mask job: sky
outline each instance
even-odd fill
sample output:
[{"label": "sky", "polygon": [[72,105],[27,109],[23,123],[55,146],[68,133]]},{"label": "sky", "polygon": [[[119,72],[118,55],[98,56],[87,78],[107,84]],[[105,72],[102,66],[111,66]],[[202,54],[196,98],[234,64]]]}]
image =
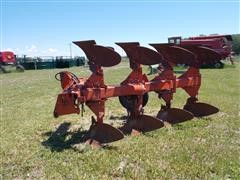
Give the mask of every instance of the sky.
[{"label": "sky", "polygon": [[8,50],[14,51],[16,55],[39,56],[69,56],[71,46],[73,56],[80,56],[84,55],[83,51],[70,42],[81,40],[94,40],[101,45],[114,47],[116,51],[123,55],[123,50],[113,43],[120,42],[138,41],[142,46],[148,46],[148,43],[154,43],[167,42],[167,38],[171,36],[180,36],[184,37],[195,36],[201,34],[235,34],[240,33],[239,13],[240,9],[240,0],[195,0],[190,1],[186,0],[123,0],[88,0],[72,0],[66,1],[48,0],[0,0],[0,13],[1,17],[0,32],[1,51]]}]

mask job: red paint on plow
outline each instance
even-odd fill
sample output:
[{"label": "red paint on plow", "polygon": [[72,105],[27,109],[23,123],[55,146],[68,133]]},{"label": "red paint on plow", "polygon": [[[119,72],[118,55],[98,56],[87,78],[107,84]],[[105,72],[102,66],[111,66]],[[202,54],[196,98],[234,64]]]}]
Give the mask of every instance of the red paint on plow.
[{"label": "red paint on plow", "polygon": [[[60,79],[63,90],[58,96],[54,112],[55,117],[62,115],[74,113],[80,114],[81,106],[87,105],[95,115],[96,118],[92,118],[92,124],[87,134],[87,142],[92,142],[99,145],[103,143],[108,143],[122,139],[124,137],[121,131],[129,133],[134,132],[143,133],[164,127],[164,121],[174,124],[183,122],[191,119],[195,116],[203,116],[212,114],[218,112],[217,108],[208,104],[198,102],[197,97],[201,83],[201,76],[199,70],[200,64],[209,60],[207,59],[213,57],[218,57],[218,53],[210,49],[195,45],[186,49],[183,47],[178,47],[172,44],[151,44],[157,51],[142,46],[137,42],[117,43],[126,53],[129,58],[130,64],[132,71],[124,81],[117,86],[107,85],[104,82],[104,75],[102,67],[111,67],[117,65],[121,60],[120,56],[113,48],[96,45],[96,41],[79,41],[73,42],[84,51],[89,60],[89,67],[92,73],[89,78],[78,78],[72,73],[65,71],[60,73]],[[105,103],[107,99],[116,96],[120,97],[121,103],[127,110],[129,115],[126,123],[123,127],[118,129],[107,124],[103,123],[105,112]],[[157,117],[152,117],[148,115],[144,115],[143,107],[147,105],[149,91],[157,93],[158,97],[163,99],[165,104],[161,105]],[[183,88],[189,96],[186,104],[183,109],[176,108],[172,108],[171,105],[176,88]],[[161,72],[155,76],[152,80],[148,80],[147,75],[143,74],[141,65],[148,65],[159,64],[159,69],[161,66]],[[177,64],[183,63],[189,66],[188,70],[178,78],[174,75],[173,66]]]}]

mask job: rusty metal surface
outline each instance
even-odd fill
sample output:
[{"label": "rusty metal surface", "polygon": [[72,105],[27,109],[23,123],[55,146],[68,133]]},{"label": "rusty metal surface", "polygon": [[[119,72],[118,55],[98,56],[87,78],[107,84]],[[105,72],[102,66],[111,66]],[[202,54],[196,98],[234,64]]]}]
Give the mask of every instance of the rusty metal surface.
[{"label": "rusty metal surface", "polygon": [[98,124],[91,125],[91,126],[86,136],[88,140],[89,139],[92,139],[102,144],[104,143],[108,143],[116,141],[121,139],[125,137],[124,136],[123,133],[119,130],[110,125],[103,123],[96,123]]},{"label": "rusty metal surface", "polygon": [[96,44],[95,40],[89,40],[87,41],[74,41],[73,43],[82,49],[86,55],[89,60],[93,59],[91,51],[91,47]]},{"label": "rusty metal surface", "polygon": [[120,129],[123,131],[129,133],[133,130],[144,133],[145,132],[153,131],[154,130],[164,127],[164,125],[163,121],[157,118],[147,115],[137,115],[139,116],[135,116],[133,119],[129,119],[127,123],[123,128]]},{"label": "rusty metal surface", "polygon": [[213,63],[215,61],[220,61],[222,59],[220,54],[212,49],[210,49],[210,48],[197,45],[181,45],[181,47],[182,47],[189,50],[189,51],[193,52],[196,56],[198,65],[209,64]]},{"label": "rusty metal surface", "polygon": [[193,66],[195,63],[196,65],[196,58],[194,54],[190,51],[181,47],[175,46],[172,44],[149,44],[152,46],[160,53],[161,53],[166,60],[176,65],[177,64],[185,64],[191,66]]},{"label": "rusty metal surface", "polygon": [[58,95],[56,103],[53,114],[54,114],[55,119],[56,118],[63,115],[75,113],[78,114],[80,113],[80,108],[78,106],[77,107],[75,103],[76,97],[75,99],[74,94],[71,94],[63,93]]},{"label": "rusty metal surface", "polygon": [[193,102],[195,103],[190,103],[185,105],[184,108],[185,110],[189,111],[194,114],[193,115],[197,117],[201,117],[211,115],[216,113],[219,112],[219,109],[214,106],[210,105],[210,104],[198,102]]},{"label": "rusty metal surface", "polygon": [[134,61],[135,57],[135,48],[139,46],[140,44],[137,42],[117,42],[119,43],[114,43],[116,44],[122,48],[125,52],[126,54],[129,58],[129,59]]},{"label": "rusty metal surface", "polygon": [[81,48],[85,46],[88,46],[96,44],[96,41],[94,40],[88,40],[84,41],[74,41],[72,42]]},{"label": "rusty metal surface", "polygon": [[212,49],[211,49],[207,47],[201,47],[203,46],[199,47],[199,51],[200,53],[198,55],[198,59],[199,59],[201,64],[205,64],[212,63],[214,61],[220,61],[222,59],[220,54]]},{"label": "rusty metal surface", "polygon": [[95,44],[95,41],[91,40],[89,41],[80,41],[72,42],[81,48],[84,52],[89,60],[89,61],[93,62],[97,65],[105,67],[110,67],[119,64],[121,60],[121,56],[116,52],[114,50],[112,47],[106,47],[98,45]]},{"label": "rusty metal surface", "polygon": [[194,118],[193,114],[190,112],[182,109],[176,108],[169,108],[171,109],[160,110],[157,115],[157,119],[158,118],[171,124],[181,123],[192,119]]},{"label": "rusty metal surface", "polygon": [[119,46],[124,50],[126,54],[129,59],[130,63],[130,68],[132,69],[136,69],[134,70],[140,69],[140,64],[138,64],[135,60],[137,57],[135,51],[135,50],[139,45],[139,43],[137,42],[118,42],[120,43],[115,43]]},{"label": "rusty metal surface", "polygon": [[164,63],[163,60],[162,56],[160,54],[153,50],[145,47],[139,46],[141,45],[137,42],[130,42],[126,43],[115,43],[118,45],[122,48],[123,48],[130,60],[135,62],[139,64],[146,65],[152,65],[162,63]]},{"label": "rusty metal surface", "polygon": [[105,67],[109,67],[114,66],[120,63],[121,59],[121,57],[118,53],[113,50],[109,48],[97,45],[94,45],[94,51],[93,56],[95,57],[91,60],[98,65]]},{"label": "rusty metal surface", "polygon": [[144,47],[140,46],[136,48],[136,53],[138,57],[137,59],[136,57],[136,62],[140,64],[147,65],[152,65],[162,63],[164,63],[162,56],[157,52],[151,49]]},{"label": "rusty metal surface", "polygon": [[[141,132],[146,132],[155,130],[164,127],[164,120],[172,124],[179,123],[192,119],[193,115],[199,117],[213,114],[219,112],[218,108],[205,103],[199,103],[197,97],[201,83],[201,77],[198,64],[208,61],[213,58],[217,58],[218,54],[214,51],[206,47],[192,46],[181,47],[170,44],[151,44],[158,52],[148,48],[140,46],[138,42],[126,43],[116,43],[124,49],[130,59],[130,67],[132,70],[125,80],[117,86],[106,85],[104,81],[104,72],[101,66],[106,67],[110,67],[116,65],[120,62],[121,58],[119,54],[115,52],[114,48],[96,45],[95,41],[78,41],[74,43],[84,50],[89,60],[89,68],[93,73],[83,81],[78,78],[73,74],[68,72],[62,72],[62,76],[60,80],[63,87],[63,92],[59,94],[54,111],[55,117],[63,115],[75,113],[79,114],[81,109],[84,113],[83,105],[87,105],[96,117],[92,117],[92,124],[86,136],[89,144],[99,146],[103,143],[108,143],[119,140],[123,138],[123,133],[119,130],[107,124],[103,123],[105,115],[105,103],[108,98],[118,96],[134,96],[133,102],[130,103],[131,108],[126,107],[129,117],[126,124],[121,129],[122,131],[137,134]],[[144,102],[143,95],[151,91],[156,92],[159,99],[163,99],[166,105],[163,105],[156,118],[148,115],[144,115]],[[183,88],[189,96],[187,103],[184,107],[184,110],[176,108],[171,108],[171,103],[177,88]],[[147,76],[142,72],[141,64],[146,65],[158,64],[162,64],[164,68],[152,80],[148,80]],[[176,77],[169,62],[176,64],[186,64],[190,66],[188,70],[183,75]]]},{"label": "rusty metal surface", "polygon": [[90,40],[86,41],[74,41],[73,43],[83,50],[86,55],[86,56],[89,61],[93,61],[91,60],[94,59],[93,50],[93,46],[97,43],[93,40]]}]

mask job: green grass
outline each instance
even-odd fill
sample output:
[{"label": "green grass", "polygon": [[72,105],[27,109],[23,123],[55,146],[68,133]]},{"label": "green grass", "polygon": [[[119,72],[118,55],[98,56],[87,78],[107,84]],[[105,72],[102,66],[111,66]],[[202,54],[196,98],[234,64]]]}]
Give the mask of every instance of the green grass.
[{"label": "green grass", "polygon": [[[0,74],[1,112],[0,136],[1,135],[0,154],[1,158],[0,179],[104,179],[114,179],[118,178],[131,179],[240,179],[240,114],[239,107],[240,97],[239,62],[234,67],[229,65],[224,69],[201,69],[202,79],[202,84],[199,95],[199,100],[217,106],[222,111],[209,117],[199,118],[177,125],[160,129],[137,137],[127,136],[123,140],[112,143],[106,148],[98,150],[85,147],[78,142],[82,131],[88,129],[92,113],[87,107],[83,117],[76,115],[69,115],[55,119],[52,114],[57,95],[61,91],[59,83],[53,77],[59,70],[49,70],[27,71],[23,73]],[[122,124],[120,117],[127,114],[116,98],[110,98],[106,104],[106,122],[115,125]],[[105,81],[109,84],[119,84],[130,72],[127,62],[124,62],[117,66],[105,69]],[[146,114],[155,116],[163,102],[157,98],[157,94],[150,92],[150,100],[145,109]],[[188,97],[183,90],[178,89],[174,96],[173,107],[183,107]],[[84,77],[90,74],[86,67],[76,68],[66,69]],[[55,132],[59,126],[64,127],[66,131]]]}]

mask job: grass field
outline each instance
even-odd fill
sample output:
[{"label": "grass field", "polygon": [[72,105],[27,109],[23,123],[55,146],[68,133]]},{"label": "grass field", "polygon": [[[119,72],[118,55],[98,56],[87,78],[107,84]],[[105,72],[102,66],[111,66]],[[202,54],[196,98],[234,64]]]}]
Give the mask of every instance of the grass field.
[{"label": "grass field", "polygon": [[[83,117],[76,115],[69,115],[55,119],[52,114],[57,95],[61,91],[59,82],[54,79],[54,75],[60,70],[49,70],[27,71],[23,73],[16,73],[0,74],[1,114],[0,131],[1,135],[0,154],[1,158],[0,179],[102,179],[220,179],[240,179],[240,69],[240,64],[236,63],[234,67],[230,65],[223,69],[202,69],[202,84],[199,95],[200,101],[212,104],[220,109],[220,113],[204,118],[197,118],[181,124],[170,126],[139,136],[128,136],[122,140],[115,142],[100,150],[92,149],[79,143],[79,139],[82,135],[82,131],[89,129],[91,113],[87,107]],[[120,125],[122,116],[127,114],[116,98],[110,98],[106,104],[106,122],[115,125]],[[107,84],[119,84],[129,73],[128,63],[124,62],[114,67],[105,69],[105,78]],[[158,99],[156,94],[150,92],[150,99],[145,109],[145,113],[155,116],[164,101]],[[173,107],[183,107],[187,98],[186,93],[179,88],[174,96]],[[66,69],[80,76],[86,76],[90,74],[86,67],[74,68]]]}]

